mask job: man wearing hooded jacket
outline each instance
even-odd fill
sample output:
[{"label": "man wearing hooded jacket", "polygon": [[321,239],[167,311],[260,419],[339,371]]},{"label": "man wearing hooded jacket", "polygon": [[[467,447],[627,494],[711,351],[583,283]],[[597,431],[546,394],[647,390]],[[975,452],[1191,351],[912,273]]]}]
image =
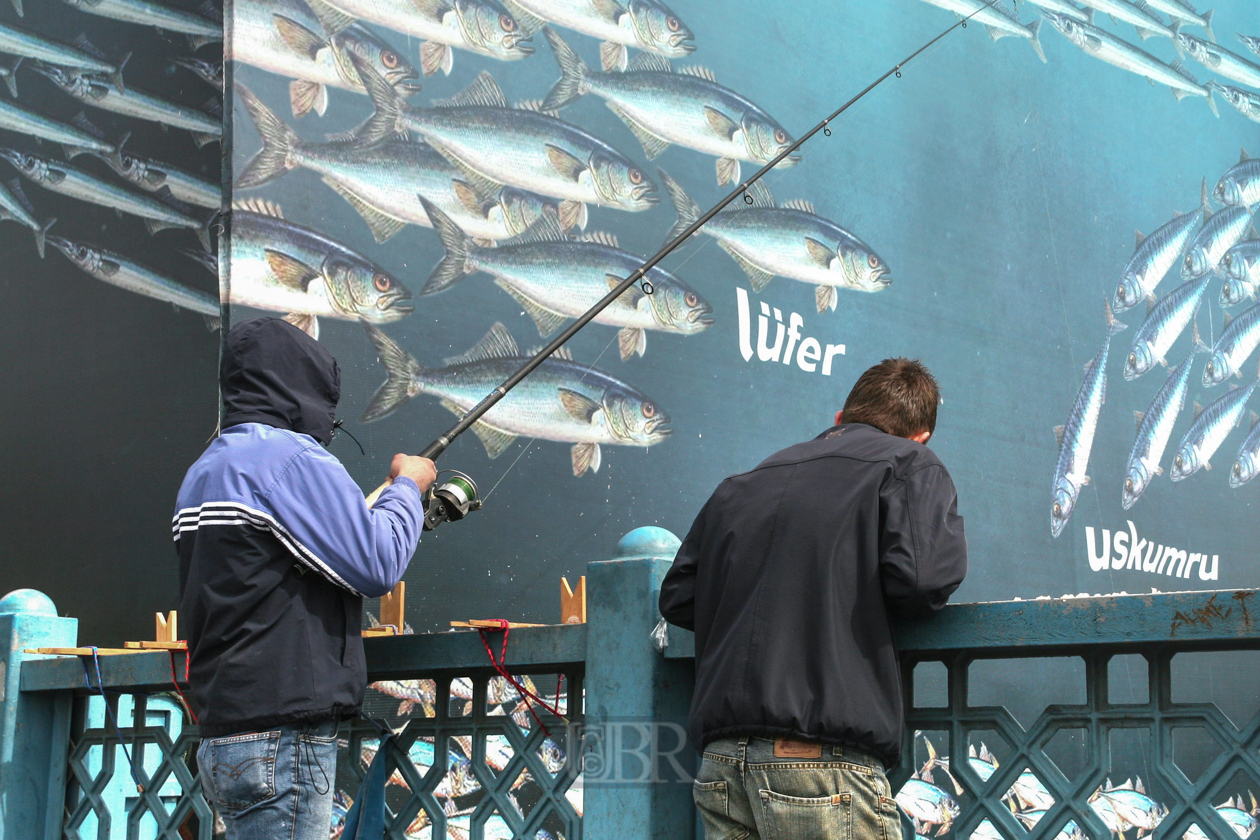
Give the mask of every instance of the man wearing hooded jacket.
[{"label": "man wearing hooded jacket", "polygon": [[384,595],[400,580],[417,545],[424,521],[421,495],[436,477],[430,460],[398,454],[391,465],[392,483],[369,510],[361,491],[337,459],[324,449],[331,441],[340,389],[337,362],[321,344],[280,318],[260,318],[238,325],[227,335],[219,371],[223,406],[222,433],[190,468],[179,491],[173,529],[180,562],[181,626],[187,633],[190,682],[203,739],[197,755],[203,788],[226,823],[228,840],[326,840],[330,826],[338,720],[357,714],[366,688],[366,670],[360,633],[363,598]]}]

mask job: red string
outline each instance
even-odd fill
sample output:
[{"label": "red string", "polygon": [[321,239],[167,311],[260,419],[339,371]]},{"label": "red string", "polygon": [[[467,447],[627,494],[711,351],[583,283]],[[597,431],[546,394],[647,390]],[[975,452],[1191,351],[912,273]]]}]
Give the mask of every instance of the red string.
[{"label": "red string", "polygon": [[[188,702],[179,684],[175,667],[175,650],[168,650],[172,677],[172,681],[178,693],[182,703],[192,720],[194,724],[198,724],[198,720],[197,716]],[[185,682],[188,683],[189,654],[185,651]]]},{"label": "red string", "polygon": [[[532,699],[548,712],[561,720],[567,720],[560,711],[526,688],[508,672],[505,665],[510,625],[506,619],[490,619],[499,624],[504,634],[500,654],[497,660],[485,634],[495,631],[478,628],[479,635],[496,672],[518,690],[527,709],[537,722],[546,737],[551,737],[549,732],[529,701]],[[558,678],[557,693],[557,705],[559,700],[560,681]]]}]

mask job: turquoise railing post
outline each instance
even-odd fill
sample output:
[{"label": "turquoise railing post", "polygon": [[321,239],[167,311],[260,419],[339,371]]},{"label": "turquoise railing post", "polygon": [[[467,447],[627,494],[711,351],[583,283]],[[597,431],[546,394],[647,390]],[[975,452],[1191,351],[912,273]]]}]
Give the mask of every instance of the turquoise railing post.
[{"label": "turquoise railing post", "polygon": [[661,582],[679,546],[678,538],[664,529],[648,527],[633,530],[620,541],[616,559],[587,564],[588,622],[584,740],[582,750],[584,795],[583,836],[592,840],[687,840],[692,837],[694,821],[690,781],[695,767],[695,752],[686,740],[685,726],[693,680],[693,661],[666,659],[653,643],[651,634],[660,617],[657,603]]},{"label": "turquoise railing post", "polygon": [[25,661],[48,658],[23,652],[28,648],[76,646],[78,619],[58,617],[55,605],[46,595],[32,589],[18,589],[0,599],[0,840],[54,840],[61,837],[73,692],[69,690],[23,694],[20,689],[21,666]]}]

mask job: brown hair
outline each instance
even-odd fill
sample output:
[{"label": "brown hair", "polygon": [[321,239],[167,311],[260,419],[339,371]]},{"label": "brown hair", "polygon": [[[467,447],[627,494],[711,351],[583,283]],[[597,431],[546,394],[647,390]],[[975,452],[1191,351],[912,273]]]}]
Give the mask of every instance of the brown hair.
[{"label": "brown hair", "polygon": [[843,423],[859,422],[873,426],[887,433],[900,437],[909,437],[923,431],[934,432],[940,395],[938,383],[929,370],[919,361],[900,357],[886,359],[864,372],[850,391],[843,408]]}]

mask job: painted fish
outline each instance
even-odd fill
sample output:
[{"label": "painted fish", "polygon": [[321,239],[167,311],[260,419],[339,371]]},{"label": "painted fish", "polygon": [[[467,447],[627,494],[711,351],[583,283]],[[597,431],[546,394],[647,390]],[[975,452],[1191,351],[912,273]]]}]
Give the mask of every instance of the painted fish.
[{"label": "painted fish", "polygon": [[173,63],[190,71],[220,92],[224,90],[224,66],[223,62],[207,61],[193,57],[180,57],[172,59]]},{"label": "painted fish", "polygon": [[[773,197],[761,181],[755,181],[746,191],[752,204],[733,203],[703,226],[700,231],[716,238],[719,244],[745,271],[754,290],[760,292],[774,276],[779,275],[817,285],[815,295],[818,312],[836,308],[839,288],[868,292],[883,291],[892,281],[887,265],[872,249],[850,232],[816,214],[808,201],[793,200],[776,207]],[[662,180],[678,214],[678,219],[665,240],[672,241],[701,215],[700,208],[667,173],[659,170]]]},{"label": "painted fish", "polygon": [[[575,363],[561,347],[472,427],[491,458],[497,457],[520,435],[571,443],[573,475],[580,476],[588,470],[597,473],[601,462],[601,444],[651,446],[661,442],[671,433],[668,415],[641,392],[597,369]],[[444,407],[461,417],[530,357],[521,354],[505,326],[496,322],[485,336],[466,353],[446,360],[444,368],[426,369],[370,323],[363,323],[387,371],[387,379],[370,400],[362,422],[370,422],[385,417],[414,396],[424,392],[440,397]]]},{"label": "painted fish", "polygon": [[1210,40],[1215,42],[1216,38],[1211,25],[1213,14],[1212,10],[1205,12],[1201,15],[1197,13],[1187,0],[1145,0],[1147,6],[1156,11],[1168,15],[1171,21],[1179,21],[1185,24],[1197,25],[1204,29]]},{"label": "painted fish", "polygon": [[1092,809],[1107,827],[1112,835],[1122,838],[1129,827],[1119,816],[1110,800],[1104,799],[1100,796],[1099,791],[1095,791],[1088,801]]},{"label": "painted fish", "polygon": [[1031,770],[1025,769],[1017,778],[1003,798],[1013,799],[1023,809],[1042,810],[1047,810],[1055,803],[1053,797]]},{"label": "painted fish", "polygon": [[1260,285],[1260,239],[1251,239],[1239,243],[1226,252],[1220,263],[1220,269],[1226,278],[1220,293],[1219,302],[1222,307],[1233,306],[1249,298],[1255,298],[1257,290]]},{"label": "painted fish", "polygon": [[512,108],[490,74],[483,71],[466,90],[429,108],[412,108],[369,67],[356,57],[355,61],[377,110],[354,134],[365,145],[397,135],[418,134],[455,164],[478,192],[489,192],[502,183],[573,202],[561,211],[562,227],[585,226],[587,202],[633,211],[647,210],[659,201],[655,186],[629,158],[584,130],[548,114],[522,107]]},{"label": "painted fish", "polygon": [[[1086,840],[1084,833],[1073,820],[1069,820],[1053,840]],[[1047,810],[1033,810],[1031,811],[1017,812],[1012,815],[1030,829],[1036,826]]]},{"label": "painted fish", "polygon": [[1027,26],[1023,25],[1012,11],[1000,0],[989,3],[984,0],[923,0],[930,4],[954,13],[958,17],[972,20],[984,26],[990,38],[994,41],[1007,36],[1017,36],[1026,38],[1043,63],[1047,60],[1039,38],[1041,21],[1037,20]]},{"label": "painted fish", "polygon": [[296,314],[295,323],[314,336],[318,336],[318,316],[389,324],[413,312],[412,293],[384,269],[366,257],[319,232],[284,220],[280,207],[268,201],[254,199],[234,203],[230,241],[229,299],[230,303]]},{"label": "painted fish", "polygon": [[[629,65],[626,72],[605,73],[592,70],[549,26],[543,30],[563,74],[542,103],[543,110],[560,110],[590,91],[603,99],[611,111],[629,127],[639,141],[648,159],[655,159],[674,143],[717,157],[717,177],[719,185],[740,181],[740,159],[766,165],[794,142],[784,128],[754,103],[718,83],[710,70],[691,66],[674,73],[668,60],[652,53],[640,53]],[[799,162],[801,156],[794,154],[779,162],[778,168],[788,168]]]},{"label": "painted fish", "polygon": [[1150,797],[1145,793],[1140,777],[1134,785],[1130,780],[1116,788],[1102,787],[1097,793],[1100,799],[1108,803],[1125,829],[1132,827],[1139,829],[1139,834],[1145,834],[1153,831],[1168,813],[1167,808]]},{"label": "painted fish", "polygon": [[1187,247],[1181,270],[1183,277],[1192,278],[1202,277],[1217,270],[1221,260],[1226,253],[1246,236],[1255,220],[1255,214],[1245,205],[1226,207],[1216,212],[1206,219],[1204,224]]},{"label": "painted fish", "polygon": [[908,815],[919,823],[931,826],[939,826],[937,834],[945,833],[952,822],[960,813],[959,805],[950,794],[936,786],[915,778],[907,780],[895,796],[896,802]]},{"label": "painted fish", "polygon": [[20,181],[15,178],[6,186],[0,183],[0,220],[13,220],[31,229],[35,237],[37,249],[41,258],[45,256],[45,235],[56,219],[52,218],[41,224],[35,218],[33,208],[21,187]]},{"label": "painted fish", "polygon": [[1231,86],[1225,85],[1211,81],[1208,86],[1221,93],[1228,103],[1245,116],[1256,122],[1260,122],[1260,93],[1255,93]]},{"label": "painted fish", "polygon": [[[31,66],[70,95],[91,106],[115,113],[190,131],[199,148],[220,139],[222,132],[221,113],[211,114],[161,99],[130,87],[123,89],[114,82],[81,70],[37,63]],[[211,98],[204,107],[217,111],[220,107],[217,98]]]},{"label": "painted fish", "polygon": [[1252,426],[1241,446],[1230,473],[1229,483],[1232,488],[1238,488],[1255,478],[1260,472],[1260,423],[1256,414],[1252,411]]},{"label": "painted fish", "polygon": [[1150,309],[1145,319],[1136,333],[1129,353],[1125,361],[1124,374],[1125,380],[1133,380],[1149,371],[1157,364],[1166,365],[1166,354],[1176,340],[1195,317],[1211,277],[1206,275],[1190,280],[1173,290]]},{"label": "painted fish", "polygon": [[379,24],[401,33],[423,39],[420,49],[421,67],[425,76],[433,75],[440,69],[448,75],[453,67],[453,46],[504,61],[524,59],[535,51],[515,19],[497,0],[413,0],[407,3],[392,3],[379,0],[331,0],[331,4],[348,16]]},{"label": "painted fish", "polygon": [[223,41],[223,27],[221,13],[212,0],[205,0],[195,13],[185,11],[145,0],[62,0],[68,5],[82,12],[107,18],[145,26],[152,26],[165,31],[185,34],[194,51],[207,44]]},{"label": "painted fish", "polygon": [[1152,299],[1158,285],[1177,261],[1199,226],[1211,213],[1204,180],[1201,190],[1201,204],[1198,210],[1183,214],[1177,212],[1172,219],[1145,237],[1137,230],[1135,252],[1126,264],[1113,301],[1113,312],[1117,314],[1127,311],[1144,299]]},{"label": "painted fish", "polygon": [[1169,86],[1178,102],[1186,96],[1203,96],[1215,115],[1219,115],[1209,87],[1201,86],[1177,59],[1171,65],[1165,64],[1150,54],[1092,25],[1064,15],[1043,11],[1042,15],[1076,46],[1093,57],[1148,79],[1152,82]]},{"label": "painted fish", "polygon": [[974,744],[969,745],[968,752],[968,763],[971,768],[983,782],[987,782],[999,767],[997,759],[992,755],[983,742],[978,753]]},{"label": "painted fish", "polygon": [[166,202],[102,180],[88,173],[51,158],[0,147],[0,157],[8,161],[28,180],[50,191],[142,218],[150,235],[168,228],[184,228],[194,231],[200,238],[204,247],[209,247],[209,238],[205,223]]},{"label": "painted fish", "polygon": [[1006,840],[1003,836],[993,825],[990,821],[986,818],[975,828],[970,836],[970,840]]},{"label": "painted fish", "polygon": [[415,706],[420,706],[425,717],[434,717],[434,706],[436,695],[436,686],[433,680],[412,679],[408,680],[380,681],[370,683],[369,687],[402,701],[396,711],[397,716],[405,716],[410,714]]},{"label": "painted fish", "polygon": [[1214,190],[1213,196],[1219,203],[1229,206],[1252,206],[1260,204],[1260,159],[1250,158],[1245,149],[1241,149],[1239,163],[1229,169],[1220,179]]},{"label": "painted fish", "polygon": [[534,33],[548,21],[602,40],[600,48],[602,70],[626,70],[629,46],[674,58],[682,58],[694,52],[693,35],[672,10],[658,0],[629,0],[624,4],[614,0],[504,0],[526,33]]},{"label": "painted fish", "polygon": [[1246,387],[1235,387],[1203,408],[1196,404],[1194,422],[1183,438],[1173,461],[1170,476],[1174,482],[1187,478],[1202,468],[1210,470],[1210,459],[1233,429],[1242,422],[1246,405],[1256,386],[1254,381]]},{"label": "painted fish", "polygon": [[1260,56],[1260,37],[1237,34],[1238,39],[1252,52],[1259,56]]},{"label": "painted fish", "polygon": [[548,209],[559,212],[556,202],[513,187],[500,187],[488,197],[479,194],[463,180],[453,164],[426,143],[388,140],[363,148],[352,142],[313,143],[304,141],[247,89],[237,84],[237,98],[252,118],[265,145],[238,174],[237,189],[258,187],[296,168],[305,168],[321,176],[325,184],[342,196],[364,219],[377,242],[385,242],[409,224],[431,225],[420,198],[430,199],[470,235],[484,240],[504,239],[522,232]]},{"label": "painted fish", "polygon": [[62,144],[70,157],[85,151],[113,152],[114,146],[104,141],[102,133],[92,125],[82,113],[75,116],[69,125],[29,110],[4,99],[0,99],[0,128]]},{"label": "painted fish", "polygon": [[1087,23],[1092,22],[1092,10],[1083,9],[1066,0],[1026,0],[1029,4],[1037,6],[1043,9]]},{"label": "painted fish", "polygon": [[1163,473],[1160,464],[1187,395],[1193,359],[1198,347],[1181,364],[1174,368],[1145,412],[1135,412],[1137,423],[1137,433],[1128,461],[1122,495],[1123,508],[1127,510],[1133,506],[1154,477]]},{"label": "painted fish", "polygon": [[353,53],[369,64],[388,82],[407,96],[419,90],[419,72],[380,36],[342,13],[315,0],[241,0],[234,4],[233,36],[228,57],[291,79],[289,90],[290,106],[294,117],[301,117],[313,110],[321,116],[327,111],[329,86],[364,93],[359,75],[347,56]]},{"label": "painted fish", "polygon": [[[496,284],[522,305],[544,337],[550,335],[568,319],[579,317],[642,265],[642,258],[620,249],[612,234],[590,233],[576,239],[567,238],[554,215],[547,213],[525,232],[490,248],[478,246],[441,211],[425,200],[425,206],[446,251],[421,294],[442,292],[467,275],[481,271],[496,277]],[[619,347],[622,360],[645,353],[647,329],[692,336],[712,325],[712,307],[692,288],[662,268],[653,267],[644,279],[654,290],[649,296],[638,286],[632,286],[593,319],[597,322],[619,327]]]},{"label": "painted fish", "polygon": [[217,327],[220,315],[220,302],[216,296],[170,279],[128,258],[102,248],[51,235],[46,239],[81,270],[102,281],[134,293],[170,303],[176,306],[203,315],[213,327]]},{"label": "painted fish", "polygon": [[1260,303],[1249,308],[1235,319],[1226,313],[1224,328],[1220,337],[1212,350],[1212,355],[1203,372],[1203,386],[1210,387],[1222,383],[1232,375],[1242,377],[1242,367],[1260,344]]},{"label": "painted fish", "polygon": [[1051,529],[1054,537],[1059,536],[1071,515],[1082,487],[1090,482],[1086,470],[1106,391],[1106,366],[1110,343],[1113,336],[1127,327],[1115,319],[1108,305],[1104,301],[1107,335],[1102,346],[1086,368],[1086,376],[1079,389],[1066,425],[1054,428],[1059,444],[1059,454],[1053,484]]},{"label": "painted fish", "polygon": [[72,45],[52,40],[23,28],[0,22],[0,52],[24,58],[48,62],[111,76],[118,73],[118,66],[103,59],[98,51],[81,34]]},{"label": "painted fish", "polygon": [[1155,12],[1139,0],[1136,4],[1121,0],[1081,0],[1085,5],[1108,15],[1115,21],[1128,23],[1134,26],[1140,38],[1146,40],[1156,35],[1161,35],[1175,40],[1177,33],[1160,19]]},{"label": "painted fish", "polygon": [[177,200],[200,207],[219,209],[222,203],[222,190],[218,184],[209,182],[169,164],[121,151],[130,135],[126,134],[120,141],[114,153],[95,153],[120,176],[131,183],[149,192],[160,193],[167,191]]},{"label": "painted fish", "polygon": [[1252,87],[1260,87],[1260,66],[1220,46],[1188,34],[1179,32],[1176,36],[1177,45],[1199,63],[1216,74]]}]

